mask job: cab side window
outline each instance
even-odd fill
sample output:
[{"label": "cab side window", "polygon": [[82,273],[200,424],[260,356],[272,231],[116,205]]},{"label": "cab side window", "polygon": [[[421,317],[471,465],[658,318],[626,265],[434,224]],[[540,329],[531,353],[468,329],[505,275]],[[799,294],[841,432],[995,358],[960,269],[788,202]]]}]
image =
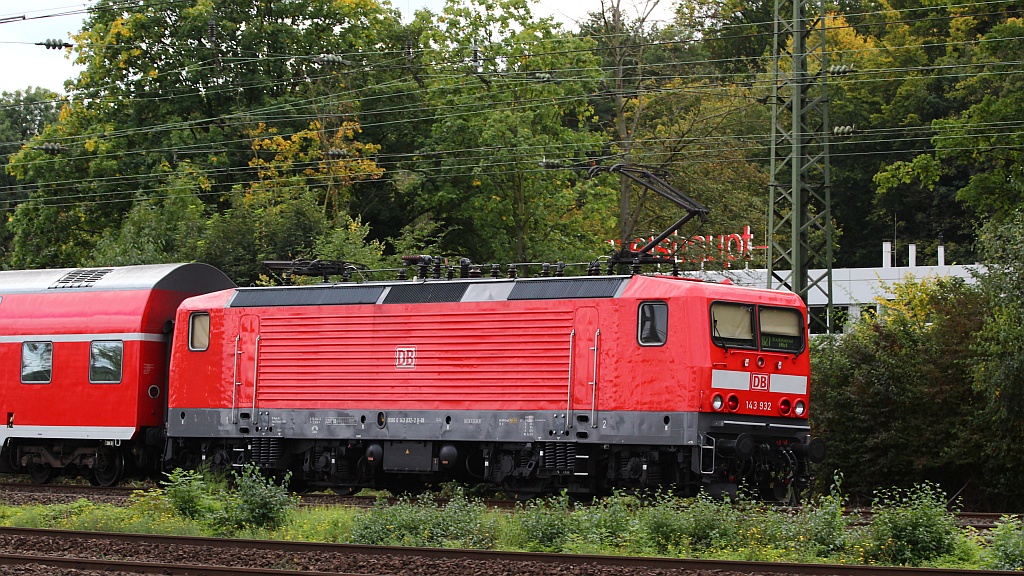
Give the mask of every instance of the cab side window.
[{"label": "cab side window", "polygon": [[667,340],[668,316],[668,307],[666,302],[644,302],[639,305],[638,320],[638,343],[643,346],[660,346],[665,344]]},{"label": "cab side window", "polygon": [[89,379],[91,383],[120,383],[122,375],[123,341],[92,341],[90,347]]},{"label": "cab side window", "polygon": [[22,346],[21,371],[21,382],[32,384],[47,384],[51,382],[52,376],[52,368],[53,346],[52,342],[24,342]]},{"label": "cab side window", "polygon": [[195,351],[203,351],[208,349],[210,341],[210,315],[206,312],[194,312],[190,315],[189,322],[189,349]]}]

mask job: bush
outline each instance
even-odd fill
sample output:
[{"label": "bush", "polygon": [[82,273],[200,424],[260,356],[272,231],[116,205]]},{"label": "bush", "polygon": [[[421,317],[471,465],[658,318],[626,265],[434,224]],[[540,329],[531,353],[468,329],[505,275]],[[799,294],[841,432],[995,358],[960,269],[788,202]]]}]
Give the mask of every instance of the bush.
[{"label": "bush", "polygon": [[489,548],[496,539],[497,525],[486,516],[486,507],[477,501],[467,498],[462,490],[454,490],[446,505],[438,506],[428,492],[415,503],[404,497],[390,506],[383,497],[379,498],[372,509],[355,520],[352,531],[352,542],[366,544],[441,547]]},{"label": "bush", "polygon": [[1024,570],[1024,524],[1020,519],[1011,517],[1003,517],[989,535],[989,546],[982,556],[982,567],[987,569],[1004,570]]},{"label": "bush", "polygon": [[316,542],[349,543],[353,540],[351,536],[356,517],[363,515],[364,511],[357,508],[336,506],[338,507],[304,507],[296,510],[289,516],[290,522],[274,532],[271,537],[289,541],[309,541]]},{"label": "bush", "polygon": [[826,556],[843,551],[846,545],[850,520],[844,515],[845,499],[841,493],[842,473],[836,472],[829,494],[821,497],[799,510],[794,519],[793,525],[797,532],[796,536],[800,543],[806,543],[811,554],[818,556]]},{"label": "bush", "polygon": [[682,534],[688,539],[689,547],[696,552],[713,547],[731,547],[737,543],[740,530],[740,514],[732,505],[730,501],[723,499],[717,499],[702,492],[680,511],[680,517]]},{"label": "bush", "polygon": [[173,508],[180,515],[189,519],[206,519],[217,509],[217,505],[212,496],[212,491],[203,473],[196,471],[188,471],[177,468],[170,473],[167,480],[159,483],[163,486],[162,492]]},{"label": "bush", "polygon": [[570,533],[562,551],[575,554],[609,554],[620,553],[628,546],[633,529],[633,519],[639,503],[635,497],[618,493],[600,500],[596,500],[589,505],[576,508],[564,528]]},{"label": "bush", "polygon": [[642,548],[636,552],[643,554],[674,555],[683,555],[689,546],[689,539],[686,535],[681,505],[678,500],[667,494],[659,494],[652,502],[639,510],[638,519],[638,541],[643,543]]},{"label": "bush", "polygon": [[945,504],[945,493],[932,483],[917,484],[912,490],[879,491],[874,501],[872,520],[868,531],[869,541],[865,556],[867,561],[894,565],[918,566],[954,552],[961,532],[957,525],[954,512],[948,511]]},{"label": "bush", "polygon": [[561,551],[568,537],[567,524],[572,513],[568,497],[564,492],[560,495],[531,500],[524,504],[517,505],[508,522],[510,526],[505,544],[507,548],[536,552],[556,552]]},{"label": "bush", "polygon": [[279,485],[271,478],[264,477],[257,466],[250,464],[244,467],[240,473],[234,472],[234,488],[229,494],[218,522],[221,526],[230,530],[276,529],[285,524],[291,511],[298,504],[298,498],[290,493],[287,488],[290,477],[289,472]]}]

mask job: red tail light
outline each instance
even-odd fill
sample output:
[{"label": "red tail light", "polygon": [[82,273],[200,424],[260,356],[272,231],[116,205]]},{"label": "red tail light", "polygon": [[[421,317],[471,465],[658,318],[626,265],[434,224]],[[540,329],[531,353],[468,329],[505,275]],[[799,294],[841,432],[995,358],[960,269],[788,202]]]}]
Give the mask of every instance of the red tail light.
[{"label": "red tail light", "polygon": [[784,416],[789,415],[792,407],[790,400],[787,398],[783,398],[779,404],[779,412]]},{"label": "red tail light", "polygon": [[727,403],[727,407],[729,411],[736,411],[739,406],[739,398],[733,394],[728,396]]}]

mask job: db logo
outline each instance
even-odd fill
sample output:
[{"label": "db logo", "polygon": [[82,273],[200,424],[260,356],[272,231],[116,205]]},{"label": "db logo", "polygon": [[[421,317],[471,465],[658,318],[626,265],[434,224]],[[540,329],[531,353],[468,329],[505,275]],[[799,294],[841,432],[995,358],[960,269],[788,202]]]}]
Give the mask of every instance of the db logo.
[{"label": "db logo", "polygon": [[769,374],[763,374],[753,373],[751,376],[751,390],[762,391],[769,391]]},{"label": "db logo", "polygon": [[414,369],[416,362],[416,346],[397,346],[395,350],[395,365],[396,369]]}]

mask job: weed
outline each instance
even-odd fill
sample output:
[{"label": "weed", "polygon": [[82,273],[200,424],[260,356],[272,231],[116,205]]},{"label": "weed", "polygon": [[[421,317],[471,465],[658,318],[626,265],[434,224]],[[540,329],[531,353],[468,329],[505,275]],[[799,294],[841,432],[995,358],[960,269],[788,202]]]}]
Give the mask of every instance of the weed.
[{"label": "weed", "polygon": [[925,483],[908,490],[879,491],[873,504],[873,515],[868,534],[870,539],[865,556],[869,562],[896,565],[919,566],[953,552],[962,534],[956,523],[955,513],[946,509],[944,492],[933,484]]},{"label": "weed", "polygon": [[982,567],[997,570],[1024,570],[1024,522],[1017,518],[1011,517],[1003,517],[989,534],[988,538],[989,544],[987,549],[982,555]]}]

